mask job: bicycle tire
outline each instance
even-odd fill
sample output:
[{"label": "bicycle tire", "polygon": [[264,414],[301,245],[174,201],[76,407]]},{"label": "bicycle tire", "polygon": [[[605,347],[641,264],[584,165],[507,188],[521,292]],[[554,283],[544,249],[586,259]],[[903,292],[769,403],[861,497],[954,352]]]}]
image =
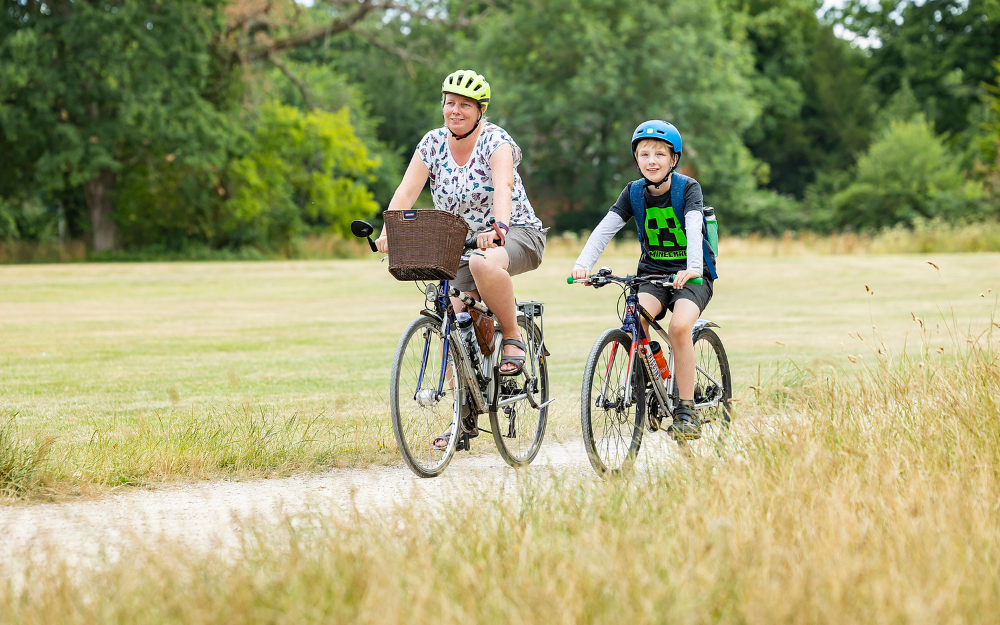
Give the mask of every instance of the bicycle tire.
[{"label": "bicycle tire", "polygon": [[[436,390],[441,374],[441,361],[443,349],[443,336],[440,322],[427,317],[419,317],[410,323],[401,336],[393,359],[390,387],[390,405],[393,430],[403,460],[416,475],[423,478],[436,477],[444,471],[454,454],[459,440],[458,425],[461,412],[461,382],[457,372],[457,352],[454,344],[449,343],[449,373],[453,376],[444,381],[441,397],[436,397]],[[443,450],[433,447],[433,439],[447,431],[451,431],[449,443]],[[420,384],[420,368],[423,363],[424,379]]]},{"label": "bicycle tire", "polygon": [[[694,449],[701,447],[711,451],[716,451],[730,430],[731,418],[732,379],[726,351],[718,334],[709,328],[702,328],[695,338],[694,345],[696,367],[694,398],[695,404],[705,403],[719,395],[719,403],[713,407],[702,408],[697,411],[701,432],[701,438],[696,440],[677,439],[679,443]],[[677,394],[676,380],[672,391]]]},{"label": "bicycle tire", "polygon": [[[491,429],[499,454],[511,466],[517,468],[526,466],[532,462],[540,449],[547,424],[548,407],[536,408],[525,398],[490,413]],[[532,321],[530,329],[525,317],[518,315],[518,324],[527,349],[524,370],[516,376],[500,376],[498,365],[502,352],[502,346],[497,344],[494,373],[494,392],[499,401],[524,392],[527,385],[532,384],[531,393],[537,404],[541,405],[548,401],[550,393],[546,354],[537,352],[543,349],[541,330]],[[536,376],[531,377],[531,363],[538,353],[538,370]],[[502,334],[498,327],[496,337],[502,342]]]},{"label": "bicycle tire", "polygon": [[641,446],[644,426],[646,381],[645,369],[638,355],[632,362],[633,403],[629,406],[624,404],[625,388],[624,379],[627,374],[631,337],[618,327],[606,331],[596,340],[587,360],[581,397],[581,421],[584,444],[591,463],[596,472],[603,477],[619,474],[630,470]]}]

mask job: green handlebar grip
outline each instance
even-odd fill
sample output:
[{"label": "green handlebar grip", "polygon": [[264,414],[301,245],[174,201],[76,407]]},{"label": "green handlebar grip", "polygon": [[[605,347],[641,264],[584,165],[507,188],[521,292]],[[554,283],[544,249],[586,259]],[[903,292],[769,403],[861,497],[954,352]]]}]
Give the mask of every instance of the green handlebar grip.
[{"label": "green handlebar grip", "polygon": [[701,278],[693,278],[689,280],[688,279],[688,283],[699,285],[703,284],[703,279]]},{"label": "green handlebar grip", "polygon": [[567,277],[567,284],[571,284],[570,285],[574,283],[574,279],[571,275],[570,277]]}]

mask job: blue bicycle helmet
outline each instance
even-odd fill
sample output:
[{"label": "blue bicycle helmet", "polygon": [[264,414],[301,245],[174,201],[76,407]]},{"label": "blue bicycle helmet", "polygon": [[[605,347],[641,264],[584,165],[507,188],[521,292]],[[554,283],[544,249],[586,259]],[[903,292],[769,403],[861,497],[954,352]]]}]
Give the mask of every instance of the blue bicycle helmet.
[{"label": "blue bicycle helmet", "polygon": [[664,141],[671,145],[675,153],[681,156],[683,149],[683,144],[681,136],[676,127],[672,124],[663,120],[649,120],[639,125],[635,130],[632,137],[631,147],[633,154],[635,153],[636,145],[641,139],[659,139]]},{"label": "blue bicycle helmet", "polygon": [[[644,139],[659,139],[669,144],[678,157],[677,162],[671,170],[671,174],[679,164],[683,149],[682,137],[674,125],[664,120],[649,120],[640,124],[633,133],[631,143],[632,154],[638,169],[638,164],[635,154],[637,144]],[[653,183],[644,177],[648,185],[659,186],[663,181],[659,184]]]}]

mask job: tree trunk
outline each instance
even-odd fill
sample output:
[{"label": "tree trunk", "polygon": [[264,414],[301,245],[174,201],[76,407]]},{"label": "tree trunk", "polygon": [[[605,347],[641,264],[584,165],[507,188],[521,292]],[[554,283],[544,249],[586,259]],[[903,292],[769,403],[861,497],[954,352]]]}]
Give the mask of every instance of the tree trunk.
[{"label": "tree trunk", "polygon": [[112,219],[114,211],[114,206],[111,195],[116,179],[116,175],[111,169],[101,169],[97,177],[85,183],[85,196],[91,218],[93,237],[93,251],[98,252],[110,250],[115,248],[116,225]]}]

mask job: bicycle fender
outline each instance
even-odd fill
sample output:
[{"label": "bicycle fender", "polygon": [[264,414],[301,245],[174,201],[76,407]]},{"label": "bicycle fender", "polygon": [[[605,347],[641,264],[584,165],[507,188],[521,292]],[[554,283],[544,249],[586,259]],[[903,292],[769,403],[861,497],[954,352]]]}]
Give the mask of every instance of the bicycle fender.
[{"label": "bicycle fender", "polygon": [[439,322],[443,322],[443,318],[436,313],[427,309],[420,310],[421,315],[435,320]]},{"label": "bicycle fender", "polygon": [[722,327],[714,322],[706,319],[698,319],[695,323],[692,330],[692,342],[696,341],[701,332],[704,328],[717,327]]}]

